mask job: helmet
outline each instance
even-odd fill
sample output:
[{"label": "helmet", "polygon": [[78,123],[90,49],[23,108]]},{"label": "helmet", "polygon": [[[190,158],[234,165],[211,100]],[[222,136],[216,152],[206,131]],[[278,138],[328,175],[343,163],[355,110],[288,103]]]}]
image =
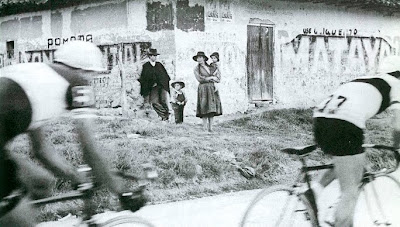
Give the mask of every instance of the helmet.
[{"label": "helmet", "polygon": [[400,56],[389,56],[385,58],[384,58],[379,67],[377,71],[379,73],[389,73],[393,72],[400,71]]},{"label": "helmet", "polygon": [[99,48],[94,44],[89,42],[81,41],[72,41],[68,42],[56,50],[54,54],[54,62],[59,62],[71,67],[91,71],[106,71],[106,68],[103,66],[102,61],[103,56]]}]

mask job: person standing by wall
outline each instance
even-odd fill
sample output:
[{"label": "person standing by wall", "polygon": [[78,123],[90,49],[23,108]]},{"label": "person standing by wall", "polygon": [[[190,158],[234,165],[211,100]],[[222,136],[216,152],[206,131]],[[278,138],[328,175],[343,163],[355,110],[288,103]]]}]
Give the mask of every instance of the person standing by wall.
[{"label": "person standing by wall", "polygon": [[213,131],[212,127],[213,121],[214,116],[222,115],[222,107],[219,95],[219,92],[215,92],[214,82],[220,82],[220,75],[218,71],[216,75],[213,75],[215,69],[209,66],[206,62],[208,59],[204,52],[200,51],[193,57],[194,62],[195,61],[199,63],[194,69],[194,74],[199,83],[198,90],[197,102],[196,117],[202,118],[203,122],[203,126],[206,131],[206,128],[209,132]]},{"label": "person standing by wall", "polygon": [[185,106],[187,102],[187,99],[185,93],[181,90],[185,87],[185,83],[181,81],[174,81],[171,85],[173,88],[171,92],[171,102],[175,117],[175,124],[179,124],[183,122],[184,105]]},{"label": "person standing by wall", "polygon": [[140,93],[144,98],[144,102],[145,106],[151,104],[156,112],[161,118],[162,121],[168,121],[170,111],[172,111],[172,108],[170,108],[169,99],[169,91],[170,93],[169,84],[170,78],[165,68],[161,63],[157,61],[157,57],[159,54],[156,49],[150,49],[148,53],[149,61],[144,64],[139,80],[141,87]]},{"label": "person standing by wall", "polygon": [[[220,74],[219,57],[219,53],[217,52],[215,52],[210,55],[210,59],[213,61],[210,63],[210,67],[213,68],[214,73],[213,74],[215,77],[218,74]],[[219,91],[218,90],[218,85],[214,83],[215,88],[215,92]],[[212,81],[217,83],[219,82],[216,81]]]}]

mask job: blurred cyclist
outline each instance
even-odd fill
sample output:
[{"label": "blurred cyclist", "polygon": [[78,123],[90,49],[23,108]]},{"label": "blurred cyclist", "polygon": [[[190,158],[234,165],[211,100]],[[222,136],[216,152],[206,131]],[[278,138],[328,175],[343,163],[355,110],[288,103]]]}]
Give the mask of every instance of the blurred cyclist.
[{"label": "blurred cyclist", "polygon": [[[325,100],[316,107],[313,115],[314,121],[314,135],[317,143],[325,153],[333,156],[334,170],[326,172],[322,177],[319,182],[312,186],[314,192],[318,195],[322,188],[329,184],[336,177],[339,181],[341,192],[340,200],[336,209],[334,227],[348,227],[353,225],[353,215],[359,192],[358,187],[361,181],[366,159],[362,146],[364,138],[363,132],[367,120],[390,107],[393,111],[393,146],[399,149],[400,140],[400,57],[396,56],[389,56],[383,60],[375,76],[361,77],[351,81],[342,85]],[[311,191],[308,191],[304,194],[310,198]]]},{"label": "blurred cyclist", "polygon": [[13,197],[19,189],[21,184],[18,179],[17,172],[28,172],[38,179],[42,180],[46,177],[40,176],[40,172],[35,170],[12,160],[12,152],[5,149],[6,144],[19,134],[28,133],[32,146],[33,155],[49,170],[58,176],[66,177],[79,187],[87,183],[86,179],[75,170],[72,165],[68,164],[65,159],[57,155],[53,148],[46,141],[45,134],[41,126],[47,121],[53,119],[70,110],[75,121],[79,140],[82,147],[84,160],[92,169],[97,182],[103,184],[114,193],[119,195],[121,204],[124,209],[138,210],[145,202],[144,198],[136,199],[128,193],[124,193],[121,180],[112,176],[106,163],[97,151],[96,143],[93,138],[93,116],[91,108],[94,104],[94,94],[90,84],[93,75],[105,70],[102,66],[102,54],[99,48],[92,43],[80,41],[73,41],[65,44],[54,52],[54,63],[50,64],[38,63],[19,64],[2,68],[0,76],[0,220],[0,226],[35,226],[35,209],[29,206],[27,198]]}]

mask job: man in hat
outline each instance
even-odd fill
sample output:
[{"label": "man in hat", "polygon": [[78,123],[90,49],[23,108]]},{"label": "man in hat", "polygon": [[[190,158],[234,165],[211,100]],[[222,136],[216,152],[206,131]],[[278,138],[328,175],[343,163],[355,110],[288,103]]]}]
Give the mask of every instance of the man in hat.
[{"label": "man in hat", "polygon": [[162,121],[167,121],[169,118],[169,112],[172,111],[169,107],[169,91],[170,93],[169,84],[170,78],[165,68],[161,63],[157,61],[157,57],[159,54],[156,49],[149,49],[148,55],[149,61],[143,64],[143,68],[140,77],[139,81],[141,85],[140,93],[144,98],[144,105],[151,104],[156,112],[161,118]]}]

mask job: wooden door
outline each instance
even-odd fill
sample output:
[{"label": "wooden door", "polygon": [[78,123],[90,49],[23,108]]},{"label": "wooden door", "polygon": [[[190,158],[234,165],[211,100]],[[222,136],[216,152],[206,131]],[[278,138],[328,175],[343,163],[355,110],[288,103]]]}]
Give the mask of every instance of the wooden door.
[{"label": "wooden door", "polygon": [[266,25],[261,24],[257,25],[248,25],[247,60],[248,93],[250,102],[267,101],[272,101],[273,93],[273,27]]}]

